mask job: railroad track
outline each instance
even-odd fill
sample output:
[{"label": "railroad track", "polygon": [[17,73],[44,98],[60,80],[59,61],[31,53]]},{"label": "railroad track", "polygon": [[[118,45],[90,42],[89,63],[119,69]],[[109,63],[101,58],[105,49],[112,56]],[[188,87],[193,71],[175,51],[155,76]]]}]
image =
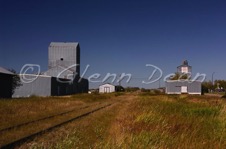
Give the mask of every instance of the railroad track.
[{"label": "railroad track", "polygon": [[[0,148],[4,149],[9,148],[14,148],[19,145],[26,141],[34,139],[37,136],[50,131],[54,129],[62,126],[66,124],[84,117],[89,115],[100,110],[108,107],[114,104],[116,102],[113,102],[108,104],[102,105],[86,112],[82,113],[81,114],[62,121],[58,123],[52,125],[44,129],[40,130],[37,131],[31,134],[27,135],[15,140],[13,140],[10,142],[6,143],[2,145],[0,145]],[[58,116],[62,116],[67,114],[70,113],[74,112],[79,109],[77,109],[76,110],[72,110],[65,112],[60,113],[55,115],[50,116],[36,120],[28,122],[14,126],[6,128],[1,130],[3,132],[5,132],[16,129],[20,127],[22,127],[30,124],[34,124],[41,121],[48,119],[55,118]],[[84,109],[92,106],[86,106],[81,108],[80,109]]]},{"label": "railroad track", "polygon": [[7,131],[18,128],[18,127],[22,127],[22,126],[26,125],[40,121],[52,118],[58,116],[67,114],[78,110],[83,109],[90,107],[91,106],[87,106],[80,108],[76,108],[72,110],[67,111],[59,113],[49,116],[41,118],[27,122],[19,124],[5,128],[1,129],[0,132],[1,133],[5,131]]}]

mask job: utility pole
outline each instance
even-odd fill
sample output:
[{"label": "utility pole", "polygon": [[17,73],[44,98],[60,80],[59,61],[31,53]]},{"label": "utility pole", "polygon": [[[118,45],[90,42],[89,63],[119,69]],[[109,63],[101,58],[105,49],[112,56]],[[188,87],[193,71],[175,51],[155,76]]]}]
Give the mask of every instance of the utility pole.
[{"label": "utility pole", "polygon": [[213,72],[212,75],[212,84],[214,87],[214,81],[213,83],[214,79],[214,76],[215,72]]},{"label": "utility pole", "polygon": [[213,72],[212,75],[212,93],[214,89],[214,76],[215,72]]},{"label": "utility pole", "polygon": [[119,84],[120,87],[121,85],[121,80],[122,82],[121,78],[121,74],[120,74],[118,82]]},{"label": "utility pole", "polygon": [[161,86],[161,81],[160,83],[161,79],[159,79],[159,90]]}]

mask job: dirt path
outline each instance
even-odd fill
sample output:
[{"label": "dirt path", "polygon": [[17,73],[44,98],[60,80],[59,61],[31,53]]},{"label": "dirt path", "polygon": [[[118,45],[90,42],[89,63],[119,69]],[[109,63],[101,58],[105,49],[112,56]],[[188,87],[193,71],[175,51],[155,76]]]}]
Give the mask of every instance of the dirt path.
[{"label": "dirt path", "polygon": [[132,95],[127,95],[126,98],[124,98],[122,103],[120,104],[118,108],[119,110],[116,115],[115,119],[112,123],[109,130],[109,137],[107,138],[109,142],[113,143],[114,146],[120,146],[120,144],[124,141],[125,135],[125,131],[127,128],[122,127],[125,125],[122,123],[126,123],[126,120],[127,122],[129,116],[130,116],[128,112],[132,110],[130,110],[132,103],[133,105],[137,97],[135,94],[130,94]]}]

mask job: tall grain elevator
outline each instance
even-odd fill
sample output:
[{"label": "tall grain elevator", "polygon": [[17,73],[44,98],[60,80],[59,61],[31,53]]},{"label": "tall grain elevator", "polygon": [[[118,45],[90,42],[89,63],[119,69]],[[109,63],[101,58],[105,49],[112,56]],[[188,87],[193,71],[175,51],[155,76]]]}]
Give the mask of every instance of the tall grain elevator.
[{"label": "tall grain elevator", "polygon": [[88,80],[80,77],[80,48],[79,43],[75,42],[51,42],[48,48],[48,70],[41,75],[37,74],[21,74],[19,75],[29,79],[32,78],[37,78],[32,81],[28,82],[22,82],[22,86],[16,89],[15,93],[14,93],[13,97],[28,97],[32,95],[43,96],[55,96],[68,95],[78,93],[88,93]]}]

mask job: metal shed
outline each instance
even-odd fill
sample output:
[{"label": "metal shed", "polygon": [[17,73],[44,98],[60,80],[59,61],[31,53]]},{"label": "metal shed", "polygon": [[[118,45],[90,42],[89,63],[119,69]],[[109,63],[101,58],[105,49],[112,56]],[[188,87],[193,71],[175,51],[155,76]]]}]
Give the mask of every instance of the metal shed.
[{"label": "metal shed", "polygon": [[115,92],[115,86],[111,84],[107,83],[108,84],[104,84],[100,86],[99,87],[99,93],[108,93]]},{"label": "metal shed", "polygon": [[1,67],[0,68],[0,98],[11,98],[12,96],[12,87],[13,75],[15,75],[11,72]]}]

